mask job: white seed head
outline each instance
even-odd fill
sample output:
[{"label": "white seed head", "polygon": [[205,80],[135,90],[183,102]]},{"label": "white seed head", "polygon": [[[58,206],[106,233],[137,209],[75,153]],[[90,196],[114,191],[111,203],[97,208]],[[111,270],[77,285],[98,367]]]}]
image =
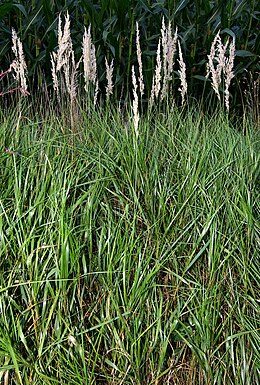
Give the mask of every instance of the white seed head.
[{"label": "white seed head", "polygon": [[61,18],[59,14],[58,29],[58,43],[57,62],[57,71],[58,71],[63,67],[67,65],[68,65],[69,56],[71,51],[72,51],[72,42],[70,34],[70,21],[68,11],[65,17],[65,21],[63,33],[62,31],[61,22]]},{"label": "white seed head", "polygon": [[182,104],[183,106],[185,99],[185,95],[187,94],[187,90],[186,71],[186,65],[183,59],[183,57],[180,43],[178,40],[179,56],[178,62],[180,67],[178,73],[180,77],[181,85],[179,89],[178,90],[180,91],[182,99]]},{"label": "white seed head", "polygon": [[[214,90],[219,100],[220,100],[219,88],[221,83],[221,68],[219,64],[219,60],[218,56],[219,50],[221,50],[220,44],[222,44],[220,39],[219,32],[218,32],[213,41],[211,46],[210,55],[209,53],[208,58],[207,71],[206,78],[208,78],[211,72],[212,80],[212,87]],[[214,65],[215,60],[218,64],[216,68],[215,67],[215,63]]]},{"label": "white seed head", "polygon": [[134,118],[134,127],[137,138],[139,134],[138,128],[139,122],[138,101],[137,88],[136,74],[135,76],[134,66],[132,66],[132,74],[133,92],[133,97],[134,95],[132,107]]},{"label": "white seed head", "polygon": [[164,18],[163,16],[162,20],[161,37],[162,46],[163,62],[163,82],[161,96],[161,100],[163,100],[165,98],[167,90],[168,76],[167,70],[168,64],[168,34],[166,30]]},{"label": "white seed head", "polygon": [[[60,80],[64,81],[66,89],[70,97],[71,101],[75,99],[77,91],[77,73],[80,61],[76,65],[75,59],[70,32],[70,21],[68,11],[65,17],[64,29],[62,31],[62,24],[60,14],[58,21],[58,49],[57,53],[53,52],[51,54],[52,76],[54,89],[59,97],[59,82],[58,73],[60,73]],[[62,79],[62,71],[64,76]]]},{"label": "white seed head", "polygon": [[169,82],[171,79],[172,72],[173,70],[174,60],[174,56],[176,52],[177,38],[177,29],[176,27],[174,38],[172,35],[172,29],[170,21],[167,28],[166,28],[163,16],[162,22],[161,35],[162,41],[163,63],[163,83],[161,93],[161,100],[163,100],[166,96],[169,89]]},{"label": "white seed head", "polygon": [[113,66],[114,58],[111,62],[109,66],[108,62],[106,57],[105,59],[106,71],[107,84],[106,89],[106,96],[108,100],[111,94],[112,96],[113,92],[113,80],[112,82],[113,74],[113,70],[114,70]]},{"label": "white seed head", "polygon": [[96,83],[94,98],[94,105],[95,107],[97,103],[97,99],[99,90],[99,85],[97,80]]},{"label": "white seed head", "polygon": [[225,105],[228,112],[229,110],[229,88],[232,80],[234,76],[233,67],[234,67],[235,51],[235,40],[233,39],[229,47],[229,56],[225,61],[224,71],[225,79]]},{"label": "white seed head", "polygon": [[140,93],[141,97],[143,96],[144,92],[144,84],[142,66],[141,52],[140,41],[140,36],[138,22],[136,22],[136,39],[137,55],[139,70],[139,81]]},{"label": "white seed head", "polygon": [[91,82],[95,84],[97,76],[97,69],[96,60],[95,47],[93,43],[92,44],[91,33],[91,27],[90,25],[87,31],[85,27],[85,32],[84,32],[82,45],[83,59],[84,74],[85,86],[85,90],[88,91],[88,87],[90,81]]},{"label": "white seed head", "polygon": [[51,61],[51,69],[53,84],[54,90],[55,90],[58,95],[59,93],[59,83],[57,75],[56,63],[57,59],[57,54],[54,52],[53,51],[50,55]]},{"label": "white seed head", "polygon": [[[234,76],[233,71],[235,55],[235,43],[234,39],[230,44],[229,38],[223,46],[219,32],[218,33],[212,43],[210,53],[208,56],[207,71],[206,77],[207,79],[211,73],[211,83],[212,87],[216,94],[219,100],[221,100],[219,91],[222,81],[222,77],[224,77],[225,89],[224,93],[225,95],[225,105],[227,110],[229,110],[229,88],[231,81]],[[229,45],[229,54],[228,59],[226,56],[228,49]]]},{"label": "white seed head", "polygon": [[174,62],[174,57],[176,52],[178,36],[177,34],[178,32],[176,27],[174,35],[174,36],[172,39],[171,25],[169,22],[168,33],[168,74],[169,80],[171,79],[171,75],[173,70]]},{"label": "white seed head", "polygon": [[155,98],[158,98],[161,86],[161,72],[162,64],[160,54],[161,56],[161,39],[160,37],[157,50],[156,65],[155,73],[154,92]]},{"label": "white seed head", "polygon": [[23,49],[21,41],[18,37],[14,29],[12,29],[12,51],[14,52],[15,58],[10,67],[14,70],[14,77],[20,84],[20,90],[22,94],[26,95],[28,94],[27,87],[28,89],[26,78],[27,72],[27,68],[26,63],[24,57]]}]

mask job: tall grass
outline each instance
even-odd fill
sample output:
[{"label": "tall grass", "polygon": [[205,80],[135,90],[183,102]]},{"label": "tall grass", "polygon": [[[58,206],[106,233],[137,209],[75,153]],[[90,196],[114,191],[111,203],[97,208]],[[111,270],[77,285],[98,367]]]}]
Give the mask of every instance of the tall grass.
[{"label": "tall grass", "polygon": [[164,114],[149,115],[140,119],[138,138],[130,116],[123,116],[109,106],[83,113],[81,119],[71,132],[66,116],[58,118],[51,111],[46,115],[32,115],[31,107],[24,107],[18,122],[15,110],[1,111],[0,202],[0,356],[1,380],[6,384],[157,384],[257,384],[259,377],[259,273],[258,269],[259,235],[258,209],[259,193],[257,186],[259,175],[259,137],[252,124],[244,122],[240,130],[234,130],[223,113],[208,119],[193,108],[187,116],[173,108]]},{"label": "tall grass", "polygon": [[[32,1],[16,2],[18,1],[0,2],[0,60],[3,69],[8,68],[10,62],[12,27],[16,30],[23,44],[27,60],[30,90],[34,95],[38,95],[45,83],[51,88],[51,53],[57,49],[58,20],[60,13],[64,17],[68,10],[72,21],[71,35],[77,62],[81,54],[82,36],[85,28],[91,24],[98,65],[98,77],[103,91],[106,85],[106,77],[105,56],[110,64],[114,58],[115,77],[114,96],[117,101],[131,92],[132,67],[137,61],[135,45],[136,20],[139,26],[144,74],[145,91],[143,102],[149,101],[149,93],[156,64],[156,52],[161,26],[162,17],[164,16],[166,24],[171,23],[173,28],[177,27],[187,71],[187,81],[189,85],[189,94],[199,101],[205,86],[205,77],[207,58],[213,41],[218,31],[226,41],[228,37],[236,40],[235,81],[232,85],[231,92],[232,97],[230,101],[231,108],[242,113],[245,101],[244,92],[239,93],[243,76],[249,81],[251,76],[256,77],[259,70],[260,37],[259,32],[259,13],[256,0],[247,0],[231,1],[227,4],[222,0],[212,2],[208,0],[148,1],[80,1],[68,0],[64,2],[58,1],[45,3]],[[172,87],[176,95],[179,85],[177,81]],[[206,85],[206,90],[210,92],[209,81]],[[178,69],[174,68],[175,74]]]}]

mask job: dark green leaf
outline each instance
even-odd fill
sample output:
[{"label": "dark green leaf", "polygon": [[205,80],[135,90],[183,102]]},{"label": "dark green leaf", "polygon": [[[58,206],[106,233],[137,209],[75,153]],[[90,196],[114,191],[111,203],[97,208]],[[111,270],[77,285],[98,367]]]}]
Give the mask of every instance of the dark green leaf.
[{"label": "dark green leaf", "polygon": [[0,5],[0,19],[7,14],[12,10],[13,7],[14,9],[14,5],[10,3],[8,3],[6,4]]},{"label": "dark green leaf", "polygon": [[204,76],[198,75],[194,75],[193,78],[196,79],[204,81],[205,81],[208,79]]},{"label": "dark green leaf", "polygon": [[245,50],[236,50],[235,53],[236,56],[239,57],[250,57],[255,56],[254,54],[249,51]]},{"label": "dark green leaf", "polygon": [[236,39],[236,36],[232,30],[228,28],[224,28],[226,29],[222,30],[222,33],[226,33],[230,35],[233,39]]},{"label": "dark green leaf", "polygon": [[28,16],[26,10],[24,6],[20,4],[14,4],[14,7],[18,8],[23,14],[25,17],[26,19]]},{"label": "dark green leaf", "polygon": [[176,6],[175,14],[176,14],[184,8],[186,8],[184,7],[188,4],[189,0],[181,0],[177,7]]}]

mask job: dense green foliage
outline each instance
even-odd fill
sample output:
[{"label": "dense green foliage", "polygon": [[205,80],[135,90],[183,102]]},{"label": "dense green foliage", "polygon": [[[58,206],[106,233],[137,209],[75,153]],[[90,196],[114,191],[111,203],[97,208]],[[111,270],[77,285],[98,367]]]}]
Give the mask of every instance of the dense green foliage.
[{"label": "dense green foliage", "polygon": [[[15,28],[22,41],[29,72],[30,94],[25,98],[18,93],[21,88],[11,85],[12,74],[1,72],[0,109],[0,383],[8,384],[161,385],[257,385],[260,376],[259,295],[259,251],[260,247],[259,204],[259,11],[255,0],[211,1],[207,0],[129,1],[68,1],[2,1],[0,5],[0,72],[8,69],[13,59],[11,29]],[[73,44],[77,61],[81,56],[81,47],[84,30],[91,23],[97,58],[98,78],[103,92],[106,84],[105,58],[114,59],[114,86],[112,99],[102,99],[94,108],[91,92],[85,93],[78,77],[80,89],[75,98],[69,99],[65,93],[58,99],[52,87],[50,53],[57,50],[57,27],[59,14],[64,15],[69,11]],[[171,94],[162,101],[145,109],[151,86],[162,16],[177,28],[187,68],[188,98],[183,109],[178,108],[179,73],[174,69]],[[223,41],[229,37],[236,37],[235,77],[230,88],[230,116],[224,114],[209,81],[205,78],[207,57],[213,40],[220,29]],[[136,20],[139,24],[144,72],[145,94],[133,110],[131,66],[136,64]],[[232,119],[236,112],[244,113],[242,119]]]},{"label": "dense green foliage", "polygon": [[[135,31],[135,21],[139,22],[142,44],[146,93],[151,87],[151,82],[155,64],[155,55],[161,28],[162,16],[173,24],[173,28],[177,27],[187,65],[187,76],[190,97],[200,98],[205,88],[205,65],[211,44],[219,29],[225,37],[231,36],[236,38],[236,53],[235,72],[236,76],[231,91],[232,98],[231,106],[241,110],[246,103],[243,90],[248,87],[249,79],[257,77],[259,72],[260,34],[259,33],[259,11],[256,0],[218,1],[201,0],[193,1],[186,0],[150,1],[127,1],[123,0],[83,1],[68,0],[64,2],[6,1],[0,5],[0,59],[2,69],[9,67],[11,52],[11,27],[15,28],[22,40],[29,69],[31,88],[38,92],[45,80],[51,85],[50,66],[50,52],[57,48],[57,22],[59,13],[64,14],[68,10],[71,18],[73,43],[77,58],[81,56],[81,46],[84,27],[91,23],[94,42],[97,50],[98,78],[104,85],[105,75],[105,55],[110,60],[114,57],[114,64],[116,69],[114,95],[117,100],[123,95],[128,97],[131,86],[131,65],[136,62]],[[207,95],[213,92],[207,83]],[[241,78],[246,81],[241,83]]]},{"label": "dense green foliage", "polygon": [[210,119],[193,110],[185,117],[175,109],[142,119],[139,126],[140,136],[136,139],[130,118],[110,109],[82,114],[72,132],[67,128],[68,116],[58,118],[48,109],[36,118],[30,106],[17,111],[17,105],[13,110],[1,112],[0,143],[0,369],[1,379],[5,378],[7,384],[85,384],[128,384],[143,385],[147,384],[256,385],[259,378],[259,263],[259,227],[258,218],[259,138],[251,123],[244,122],[239,130],[234,130],[221,113]]}]

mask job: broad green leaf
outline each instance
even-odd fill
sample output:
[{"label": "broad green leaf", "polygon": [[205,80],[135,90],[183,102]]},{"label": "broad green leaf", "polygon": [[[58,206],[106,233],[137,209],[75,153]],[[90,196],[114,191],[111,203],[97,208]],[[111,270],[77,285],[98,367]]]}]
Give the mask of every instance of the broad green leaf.
[{"label": "broad green leaf", "polygon": [[28,15],[26,11],[25,6],[24,6],[20,4],[14,4],[14,7],[18,8],[23,14],[25,17],[26,18],[28,18]]},{"label": "broad green leaf", "polygon": [[232,30],[228,28],[226,28],[220,32],[222,33],[226,33],[230,35],[233,39],[236,39],[236,36]]},{"label": "broad green leaf", "polygon": [[185,7],[189,2],[189,0],[181,0],[179,4],[177,6],[174,13],[176,14],[180,11],[185,8]]},{"label": "broad green leaf", "polygon": [[251,52],[246,50],[236,50],[235,53],[236,56],[239,57],[252,57],[256,55]]}]

